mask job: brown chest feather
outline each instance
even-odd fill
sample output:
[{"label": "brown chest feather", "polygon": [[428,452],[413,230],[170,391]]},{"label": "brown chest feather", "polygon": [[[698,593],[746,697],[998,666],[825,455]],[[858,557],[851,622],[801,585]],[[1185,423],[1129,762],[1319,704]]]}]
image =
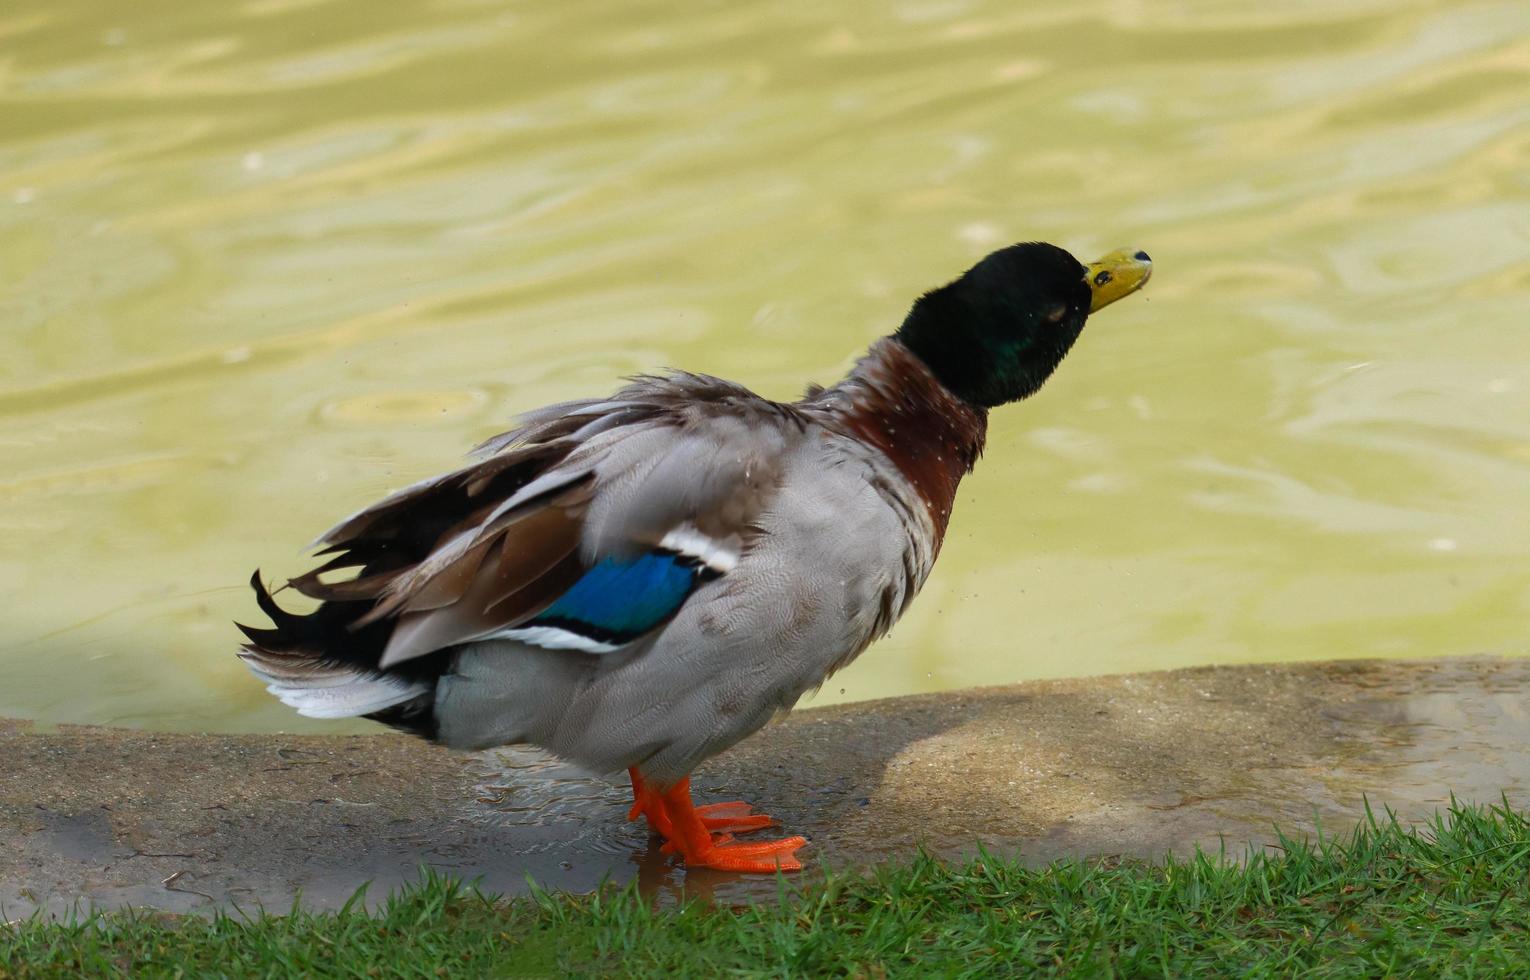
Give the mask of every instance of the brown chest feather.
[{"label": "brown chest feather", "polygon": [[960,481],[973,468],[982,451],[986,434],[986,413],[963,402],[944,388],[914,355],[896,341],[885,340],[876,345],[841,387],[849,402],[838,414],[840,424],[862,441],[881,450],[919,494],[936,528],[936,548],[945,534]]}]

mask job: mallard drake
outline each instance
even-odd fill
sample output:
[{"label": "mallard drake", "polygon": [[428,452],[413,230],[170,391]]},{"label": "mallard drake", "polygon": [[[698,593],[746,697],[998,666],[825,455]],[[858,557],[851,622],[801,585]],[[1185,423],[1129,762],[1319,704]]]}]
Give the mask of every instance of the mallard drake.
[{"label": "mallard drake", "polygon": [[629,819],[644,818],[686,864],[746,873],[798,869],[803,837],[745,842],[732,837],[774,822],[742,801],[695,806],[688,779],[699,763],[751,734],[852,660],[893,625],[925,582],[939,553],[958,485],[983,450],[988,410],[1036,393],[1069,351],[1091,313],[1143,286],[1152,271],[1147,253],[1121,249],[1088,266],[1050,243],[1021,243],[992,253],[953,282],[920,296],[897,331],[875,342],[842,381],[790,403],[770,401],[733,382],[682,372],[638,377],[609,397],[561,403],[521,415],[517,427],[480,445],[472,464],[402,490],[348,518],[319,539],[325,562],[287,585],[321,603],[306,615],[283,611],[255,573],[251,585],[273,628],[240,627],[249,640],[239,655],[270,692],[305,716],[324,718],[364,716],[463,750],[528,742],[599,773],[629,772],[634,800]]}]

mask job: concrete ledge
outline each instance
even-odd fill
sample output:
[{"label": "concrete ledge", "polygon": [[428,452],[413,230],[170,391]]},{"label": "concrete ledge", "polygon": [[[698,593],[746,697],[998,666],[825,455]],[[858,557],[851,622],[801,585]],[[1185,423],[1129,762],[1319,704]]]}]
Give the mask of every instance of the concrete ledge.
[{"label": "concrete ledge", "polygon": [[[1202,668],[1151,674],[1035,683],[800,711],[717,759],[695,778],[699,798],[748,798],[814,842],[802,855],[815,863],[848,866],[905,854],[918,843],[951,856],[984,846],[1039,861],[1063,855],[1153,857],[1226,843],[1234,854],[1271,841],[1274,824],[1290,832],[1350,827],[1368,800],[1411,819],[1425,818],[1450,797],[1530,804],[1530,659],[1370,662]],[[405,737],[195,736],[90,728],[35,732],[25,723],[0,721],[0,910],[5,918],[80,905],[147,905],[179,912],[219,905],[286,907],[299,891],[314,905],[337,905],[368,880],[377,898],[427,864],[503,892],[523,891],[528,873],[546,887],[577,889],[635,877],[655,892],[698,891],[729,901],[776,893],[774,881],[678,870],[626,816],[626,787],[592,777],[524,749],[459,756]]]}]

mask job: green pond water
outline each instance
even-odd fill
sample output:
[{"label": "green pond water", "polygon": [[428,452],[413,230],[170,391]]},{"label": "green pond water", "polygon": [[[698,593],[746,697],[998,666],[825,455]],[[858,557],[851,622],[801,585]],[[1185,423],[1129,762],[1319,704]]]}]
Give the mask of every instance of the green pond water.
[{"label": "green pond water", "polygon": [[995,414],[986,460],[965,485],[937,573],[902,625],[821,691],[819,703],[1022,680],[1227,662],[1525,652],[1530,645],[1530,17],[1523,2],[894,2],[877,5],[264,1],[223,3],[8,1],[0,25],[0,715],[172,728],[346,730],[301,720],[266,695],[235,659],[234,617],[259,622],[244,581],[305,571],[304,545],[336,519],[391,489],[446,468],[521,409],[608,390],[624,375],[671,365],[732,377],[782,399],[837,377],[866,343],[895,326],[912,298],[1009,241],[1047,238],[1085,257],[1128,243],[1152,252],[1157,274],[1145,292],[1102,313],[1040,396]]}]

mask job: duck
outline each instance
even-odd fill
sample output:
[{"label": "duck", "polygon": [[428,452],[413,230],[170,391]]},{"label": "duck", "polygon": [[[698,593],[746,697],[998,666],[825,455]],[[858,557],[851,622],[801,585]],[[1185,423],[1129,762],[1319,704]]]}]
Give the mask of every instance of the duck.
[{"label": "duck", "polygon": [[735,382],[680,370],[637,376],[608,396],[559,403],[522,414],[513,428],[478,445],[469,464],[398,491],[340,522],[316,541],[318,565],[285,585],[319,604],[302,614],[281,607],[256,570],[250,586],[271,627],[240,626],[246,641],[238,654],[270,693],[305,717],[365,717],[459,750],[532,745],[596,773],[629,775],[632,820],[644,819],[667,852],[689,867],[748,874],[799,870],[806,838],[738,839],[776,822],[743,800],[697,805],[689,784],[696,767],[784,713],[891,629],[926,582],[941,551],[959,484],[983,453],[989,411],[1034,396],[1073,347],[1090,315],[1144,286],[1153,269],[1147,252],[1121,248],[1088,265],[1052,243],[1024,242],[993,251],[953,281],[920,295],[896,330],[872,343],[843,379],[790,402],[770,400]]}]

